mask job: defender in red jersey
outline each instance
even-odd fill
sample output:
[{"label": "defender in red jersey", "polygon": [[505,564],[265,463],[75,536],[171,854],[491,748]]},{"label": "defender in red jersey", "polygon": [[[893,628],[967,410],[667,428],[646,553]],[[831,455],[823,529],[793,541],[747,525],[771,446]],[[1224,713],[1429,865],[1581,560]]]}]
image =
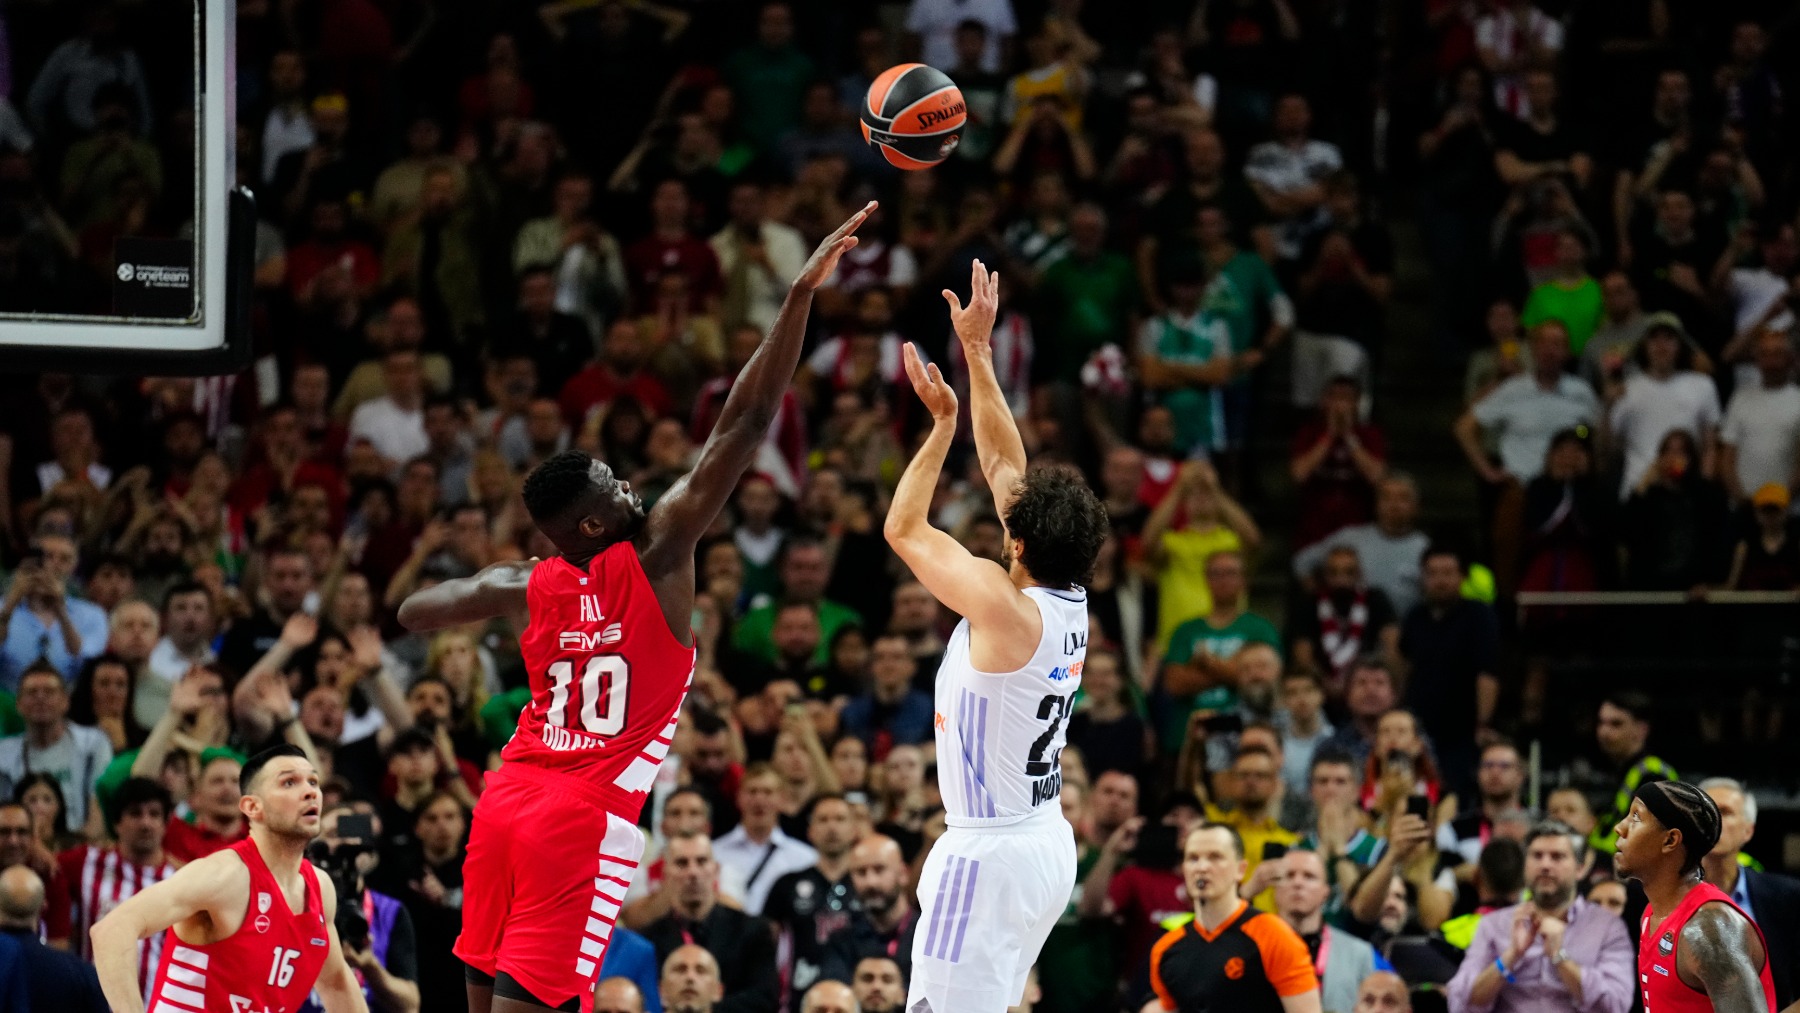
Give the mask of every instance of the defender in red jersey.
[{"label": "defender in red jersey", "polygon": [[334,925],[337,900],[331,882],[304,859],[305,848],[319,834],[322,799],[317,771],[300,748],[285,744],[260,753],[243,768],[241,806],[252,827],[248,838],[185,866],[175,874],[132,895],[90,929],[93,956],[103,990],[114,1013],[141,1013],[146,1007],[138,972],[138,942],[163,932],[161,959],[149,993],[156,1013],[294,1013],[316,987],[328,1013],[367,1012],[361,986],[347,964]]},{"label": "defender in red jersey", "polygon": [[1709,795],[1684,782],[1665,781],[1640,786],[1624,819],[1617,824],[1616,872],[1641,883],[1650,902],[1641,922],[1639,969],[1645,1013],[1773,1013],[1775,996],[1766,943],[1759,927],[1721,891],[1699,879],[1700,860],[1719,842],[1722,817]]},{"label": "defender in red jersey", "polygon": [[514,1013],[543,1008],[591,1011],[595,982],[623,899],[644,849],[637,821],[655,774],[672,741],[695,664],[692,631],[695,548],[758,453],[796,370],[813,293],[857,241],[854,231],[876,206],[872,201],[822,242],[791,287],[769,336],[740,372],[692,471],[663,495],[652,512],[604,463],[572,450],[547,459],[527,477],[522,496],[537,528],[559,549],[553,559],[498,563],[475,575],[418,591],[401,604],[399,620],[411,630],[427,630],[508,616],[528,619],[520,644],[533,694],[475,812],[465,864],[463,931],[454,951],[466,963],[470,1013]]}]

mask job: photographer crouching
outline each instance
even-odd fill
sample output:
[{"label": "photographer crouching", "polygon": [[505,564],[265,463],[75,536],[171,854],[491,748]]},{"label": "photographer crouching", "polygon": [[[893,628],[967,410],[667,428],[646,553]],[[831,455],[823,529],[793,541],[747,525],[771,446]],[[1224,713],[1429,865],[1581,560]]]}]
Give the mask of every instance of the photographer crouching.
[{"label": "photographer crouching", "polygon": [[[414,928],[410,916],[398,900],[366,887],[366,880],[379,864],[378,833],[373,816],[344,803],[325,812],[321,821],[321,836],[308,848],[308,856],[318,869],[331,877],[338,896],[335,924],[347,963],[358,974],[370,1010],[391,1013],[420,1013]],[[301,1013],[323,1013],[316,992],[301,1009]]]}]

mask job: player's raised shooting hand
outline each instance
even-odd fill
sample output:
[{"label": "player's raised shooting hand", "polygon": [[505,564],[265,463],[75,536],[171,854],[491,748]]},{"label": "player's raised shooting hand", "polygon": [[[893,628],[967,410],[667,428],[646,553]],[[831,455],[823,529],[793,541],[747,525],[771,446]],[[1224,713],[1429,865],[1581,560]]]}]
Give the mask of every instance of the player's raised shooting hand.
[{"label": "player's raised shooting hand", "polygon": [[967,357],[991,356],[991,332],[997,316],[999,300],[999,277],[997,272],[989,271],[978,258],[971,264],[971,298],[967,307],[963,306],[955,293],[947,288],[941,292],[949,305],[951,320]]},{"label": "player's raised shooting hand", "polygon": [[878,206],[877,202],[871,201],[854,214],[820,244],[809,259],[793,283],[794,288],[807,291],[815,290],[829,279],[842,255],[855,247],[859,241],[854,232]]},{"label": "player's raised shooting hand", "polygon": [[909,342],[904,346],[904,361],[906,370],[915,391],[936,422],[948,421],[954,423],[958,408],[957,397],[943,377],[935,364],[926,364],[922,362],[914,345]]}]

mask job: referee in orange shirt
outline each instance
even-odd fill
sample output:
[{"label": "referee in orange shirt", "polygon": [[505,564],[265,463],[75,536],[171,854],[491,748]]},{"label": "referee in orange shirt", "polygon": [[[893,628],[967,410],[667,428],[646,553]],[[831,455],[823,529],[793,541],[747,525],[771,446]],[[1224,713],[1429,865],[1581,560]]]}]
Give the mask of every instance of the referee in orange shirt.
[{"label": "referee in orange shirt", "polygon": [[1150,956],[1150,979],[1158,999],[1146,1004],[1142,1013],[1158,1009],[1186,1013],[1226,1010],[1236,1013],[1321,1013],[1320,985],[1306,944],[1281,918],[1253,908],[1237,894],[1248,868],[1241,836],[1229,826],[1206,822],[1189,832],[1184,845],[1182,869],[1188,894],[1195,902],[1195,919],[1165,934],[1155,945]]}]

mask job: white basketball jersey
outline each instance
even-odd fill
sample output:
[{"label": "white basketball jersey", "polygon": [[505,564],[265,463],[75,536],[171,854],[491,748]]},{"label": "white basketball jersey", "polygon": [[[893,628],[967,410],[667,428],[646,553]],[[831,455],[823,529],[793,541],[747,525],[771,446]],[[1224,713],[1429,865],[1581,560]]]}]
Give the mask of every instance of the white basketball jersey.
[{"label": "white basketball jersey", "polygon": [[1036,649],[1026,666],[1007,675],[977,672],[970,657],[970,626],[966,619],[958,624],[946,648],[935,686],[938,781],[950,826],[1003,825],[1020,821],[1047,805],[1059,805],[1061,782],[1059,757],[1066,740],[1066,725],[1084,665],[1089,625],[1085,590],[1078,586],[1066,591],[1040,587],[1023,589],[1040,609],[1043,629]]}]

